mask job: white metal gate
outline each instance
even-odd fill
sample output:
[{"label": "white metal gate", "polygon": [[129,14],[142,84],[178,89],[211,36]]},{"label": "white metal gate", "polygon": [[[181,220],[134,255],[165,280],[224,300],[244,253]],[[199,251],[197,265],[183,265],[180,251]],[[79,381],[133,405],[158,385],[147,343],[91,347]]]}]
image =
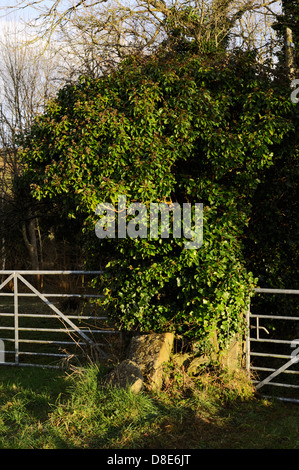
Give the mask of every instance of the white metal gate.
[{"label": "white metal gate", "polygon": [[81,293],[45,293],[35,286],[37,276],[42,277],[45,284],[47,279],[52,276],[68,277],[74,275],[86,279],[87,276],[101,276],[102,271],[9,271],[0,271],[0,322],[0,364],[58,368],[67,363],[71,357],[76,357],[90,355],[98,359],[107,357],[105,350],[105,342],[102,335],[119,333],[107,325],[107,317],[99,315],[99,307],[88,304],[89,309],[88,313],[74,309],[63,308],[61,302],[71,299],[78,301],[103,298],[99,293],[89,293],[92,289],[84,287],[83,282],[79,289]]},{"label": "white metal gate", "polygon": [[[249,310],[247,320],[248,333],[246,347],[247,369],[250,374],[256,375],[253,381],[257,390],[263,389],[263,391],[271,386],[273,390],[288,390],[289,396],[283,393],[284,396],[278,396],[277,392],[263,396],[273,396],[280,400],[295,402],[299,402],[299,314],[291,315],[278,315],[264,314],[263,312],[253,313]],[[297,328],[292,328],[298,332],[293,338],[272,338],[268,326],[270,322],[282,322],[292,324],[296,324]],[[295,296],[299,295],[299,290],[259,288],[255,290],[256,294],[267,294],[271,295],[276,294]],[[285,348],[283,352],[277,350],[281,347]],[[280,376],[280,381],[276,381],[278,376]]]}]

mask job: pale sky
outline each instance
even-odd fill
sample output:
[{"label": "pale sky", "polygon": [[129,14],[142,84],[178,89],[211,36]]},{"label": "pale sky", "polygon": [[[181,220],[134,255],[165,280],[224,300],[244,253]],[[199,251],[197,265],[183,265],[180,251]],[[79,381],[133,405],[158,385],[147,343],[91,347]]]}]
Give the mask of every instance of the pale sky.
[{"label": "pale sky", "polygon": [[[39,11],[36,9],[46,6],[51,6],[55,0],[42,0],[39,5],[34,8],[29,6],[25,8],[19,8],[21,9],[13,8],[8,7],[16,7],[22,0],[0,0],[0,21],[20,21],[24,20],[26,21],[31,20],[35,18],[39,15]],[[27,0],[28,4],[30,0]],[[30,1],[33,3],[33,0]],[[69,3],[69,0],[66,1]]]},{"label": "pale sky", "polygon": [[5,19],[6,21],[12,19],[16,20],[18,18],[24,18],[28,19],[35,16],[36,12],[33,8],[28,8],[17,11],[16,8],[12,13],[12,9],[8,8],[9,7],[17,5],[17,2],[14,0],[0,0],[0,19],[6,18]]}]

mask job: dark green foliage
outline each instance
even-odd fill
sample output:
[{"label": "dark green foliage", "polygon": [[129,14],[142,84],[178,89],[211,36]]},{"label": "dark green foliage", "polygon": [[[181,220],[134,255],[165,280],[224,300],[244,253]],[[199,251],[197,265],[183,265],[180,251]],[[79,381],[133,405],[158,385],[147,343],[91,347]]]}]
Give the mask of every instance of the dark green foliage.
[{"label": "dark green foliage", "polygon": [[[282,289],[298,289],[299,283],[299,248],[298,244],[299,224],[299,145],[298,136],[299,106],[294,104],[290,113],[294,126],[294,131],[288,134],[275,151],[274,165],[264,171],[262,182],[255,191],[250,222],[246,232],[245,253],[248,268],[259,277],[259,287]],[[253,313],[260,313],[293,316],[298,315],[298,295],[257,295],[252,304]],[[295,328],[291,328],[290,322],[277,324],[274,320],[273,328],[279,329],[279,338],[292,339],[297,338],[298,332]],[[288,86],[284,92],[289,93],[290,90]]]},{"label": "dark green foliage", "polygon": [[248,264],[253,271],[259,275],[259,285],[265,287],[297,289],[299,282],[298,274],[299,256],[298,242],[299,224],[298,216],[299,210],[298,204],[299,200],[298,180],[299,172],[298,164],[299,158],[298,147],[293,149],[285,142],[285,151],[281,150],[281,159],[265,173],[264,181],[257,190],[254,197],[254,204],[248,230],[247,247]]},{"label": "dark green foliage", "polygon": [[124,328],[137,328],[143,331],[158,331],[173,330],[188,337],[204,339],[212,329],[217,329],[220,341],[224,342],[243,327],[248,300],[254,283],[253,276],[247,272],[243,252],[244,231],[250,218],[252,198],[265,170],[273,164],[276,150],[282,139],[293,131],[293,124],[289,117],[292,106],[288,96],[284,97],[264,76],[260,76],[253,57],[243,54],[207,59],[186,53],[172,58],[160,55],[149,58],[130,58],[122,64],[117,72],[98,80],[83,80],[75,86],[64,87],[45,113],[36,120],[22,152],[22,157],[27,167],[27,175],[32,182],[32,192],[37,199],[50,198],[59,201],[62,217],[84,217],[86,232],[93,231],[97,217],[93,214],[98,204],[104,202],[116,203],[118,195],[126,194],[128,204],[135,200],[147,205],[151,202],[202,202],[204,206],[204,236],[202,248],[195,250],[184,249],[184,239],[147,239],[99,240],[94,236],[88,252],[92,267],[104,254],[109,262],[106,268],[106,305],[108,313]]}]

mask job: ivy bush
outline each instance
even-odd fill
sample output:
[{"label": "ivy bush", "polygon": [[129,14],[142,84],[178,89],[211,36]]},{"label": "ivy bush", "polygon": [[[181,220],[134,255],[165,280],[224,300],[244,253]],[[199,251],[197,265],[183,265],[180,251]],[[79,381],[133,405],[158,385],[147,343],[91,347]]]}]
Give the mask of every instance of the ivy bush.
[{"label": "ivy bush", "polygon": [[[222,345],[244,327],[244,316],[255,280],[246,269],[243,253],[243,236],[250,217],[252,197],[266,168],[272,165],[277,145],[294,130],[289,114],[292,104],[256,66],[254,58],[247,54],[233,54],[215,58],[189,54],[173,56],[162,53],[150,57],[131,57],[124,61],[114,73],[96,80],[81,78],[77,84],[65,86],[48,106],[46,112],[37,118],[23,145],[21,156],[26,166],[26,180],[30,181],[33,196],[38,199],[51,199],[59,208],[62,217],[83,218],[86,241],[86,253],[88,266],[97,267],[100,259],[106,259],[105,276],[105,308],[112,319],[123,328],[144,331],[172,331],[203,342],[215,328]],[[118,195],[126,195],[128,204],[141,201],[148,207],[150,202],[204,203],[203,244],[198,250],[184,249],[184,239],[173,238],[153,240],[149,238],[97,239],[94,233],[97,204],[104,202],[116,204]]]}]

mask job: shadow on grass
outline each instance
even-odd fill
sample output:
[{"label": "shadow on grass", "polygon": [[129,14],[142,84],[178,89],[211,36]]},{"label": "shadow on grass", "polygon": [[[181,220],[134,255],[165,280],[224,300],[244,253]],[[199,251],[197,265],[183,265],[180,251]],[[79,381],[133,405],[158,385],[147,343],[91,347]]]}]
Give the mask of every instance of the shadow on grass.
[{"label": "shadow on grass", "polygon": [[0,406],[15,398],[19,398],[30,415],[38,419],[46,419],[50,410],[51,404],[55,402],[59,396],[66,392],[66,384],[64,372],[55,370],[0,366]]},{"label": "shadow on grass", "polygon": [[85,441],[86,448],[121,449],[143,449],[148,450],[155,449],[159,450],[174,449],[196,449],[207,448],[212,444],[212,448],[216,447],[223,434],[230,428],[224,421],[201,416],[189,406],[178,406],[165,404],[153,399],[156,409],[142,414],[134,419],[128,418],[117,424],[112,424],[106,428],[103,434],[91,436]]},{"label": "shadow on grass", "polygon": [[27,367],[0,366],[0,384],[8,386],[8,387],[14,384],[19,386],[23,389],[31,389],[38,393],[40,392],[44,392],[54,396],[57,395],[66,389],[65,374],[62,370]]},{"label": "shadow on grass", "polygon": [[157,403],[158,411],[156,415],[152,413],[144,414],[134,421],[127,419],[117,425],[111,425],[102,436],[97,435],[91,436],[84,442],[87,448],[164,450],[175,449],[299,449],[299,407],[295,405],[269,401],[255,398],[247,401],[236,400],[232,404],[221,406],[215,414],[215,410],[209,414],[207,410],[199,408],[195,410],[192,406],[179,406]]},{"label": "shadow on grass", "polygon": [[267,400],[255,397],[245,400],[236,399],[227,401],[197,390],[191,394],[152,394],[145,392],[135,395],[125,390],[103,389],[98,387],[96,371],[85,377],[77,376],[68,381],[64,372],[45,369],[14,368],[0,367],[0,448],[100,449],[142,449],[146,450],[189,449],[299,449],[299,406]]}]

